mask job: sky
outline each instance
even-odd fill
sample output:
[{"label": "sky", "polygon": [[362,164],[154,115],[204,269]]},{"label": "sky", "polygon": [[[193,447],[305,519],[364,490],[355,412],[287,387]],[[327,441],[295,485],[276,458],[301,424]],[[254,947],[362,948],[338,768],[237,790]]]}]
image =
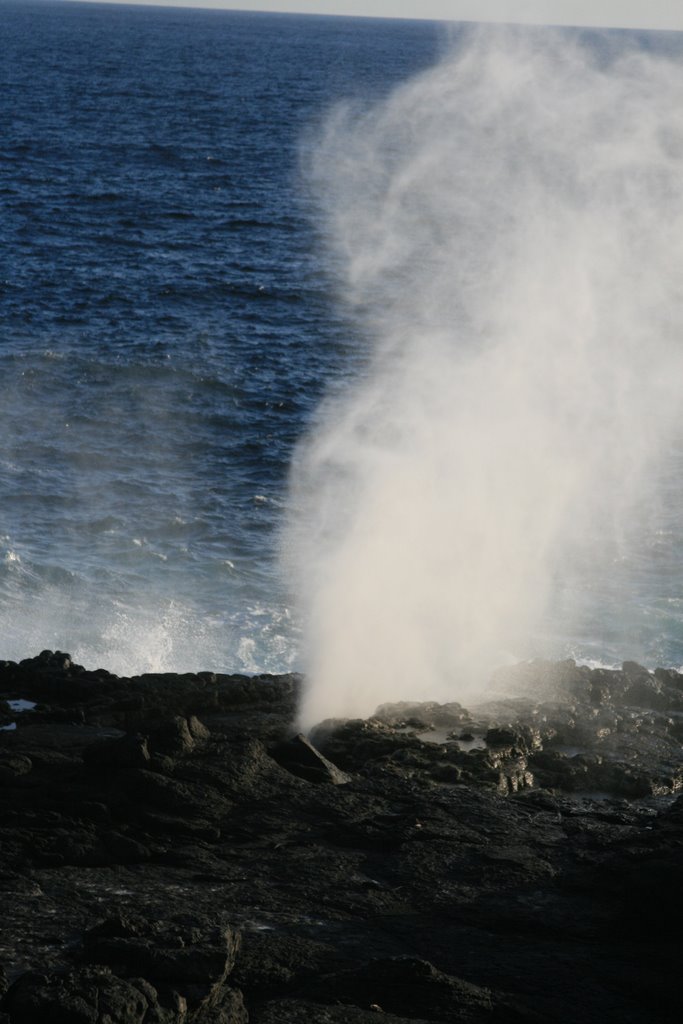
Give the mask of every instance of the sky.
[{"label": "sky", "polygon": [[378,17],[476,21],[490,21],[679,30],[683,30],[683,0],[281,0],[164,0],[124,0],[129,3],[143,3],[163,6],[196,7],[326,14],[364,15]]}]

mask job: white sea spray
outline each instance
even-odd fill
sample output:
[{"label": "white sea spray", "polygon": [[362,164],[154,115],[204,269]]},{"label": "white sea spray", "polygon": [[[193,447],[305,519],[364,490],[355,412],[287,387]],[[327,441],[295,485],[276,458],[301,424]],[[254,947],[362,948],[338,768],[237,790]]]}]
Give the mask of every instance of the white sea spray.
[{"label": "white sea spray", "polygon": [[[590,564],[629,534],[639,495],[655,486],[660,458],[679,428],[683,363],[683,66],[676,59],[656,55],[628,36],[488,28],[461,35],[446,58],[372,107],[339,106],[327,121],[305,168],[318,198],[323,231],[340,268],[339,293],[363,328],[373,352],[366,372],[324,404],[294,460],[284,561],[295,582],[305,622],[307,687],[300,716],[305,727],[327,716],[369,714],[381,701],[422,697],[455,699],[483,686],[495,665],[538,648],[538,634],[565,571]],[[580,612],[581,586],[561,610],[567,620]]]}]

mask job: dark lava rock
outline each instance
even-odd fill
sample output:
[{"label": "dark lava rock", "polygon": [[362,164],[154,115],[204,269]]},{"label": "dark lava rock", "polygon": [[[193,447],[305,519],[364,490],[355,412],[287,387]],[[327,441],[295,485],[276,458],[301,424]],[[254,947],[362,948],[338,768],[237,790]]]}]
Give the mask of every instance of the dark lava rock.
[{"label": "dark lava rock", "polygon": [[1,1004],[13,1024],[37,1024],[44,1021],[50,1024],[112,1024],[143,1024],[156,1003],[156,994],[114,976],[109,971],[82,969],[68,971],[63,974],[31,972],[24,973],[8,991]]},{"label": "dark lava rock", "polygon": [[408,727],[422,730],[431,728],[444,729],[453,729],[469,723],[471,719],[469,712],[456,702],[441,704],[434,702],[404,702],[390,703],[384,704],[377,708],[373,717],[391,726]]},{"label": "dark lava rock", "polygon": [[31,759],[24,755],[19,754],[15,755],[2,753],[0,756],[0,781],[4,784],[11,784],[16,780],[20,779],[28,774],[31,770],[33,766]]},{"label": "dark lava rock", "polygon": [[542,744],[539,730],[530,726],[517,725],[508,727],[495,726],[488,729],[485,734],[485,742],[489,747],[500,748],[508,748],[523,752],[541,748]]},{"label": "dark lava rock", "polygon": [[86,747],[83,753],[83,759],[87,767],[91,770],[109,773],[132,771],[150,766],[150,755],[147,739],[139,734],[133,734],[114,739],[106,739],[97,741]]},{"label": "dark lava rock", "polygon": [[173,919],[150,922],[133,916],[117,915],[90,929],[84,936],[83,955],[88,962],[108,966],[120,976],[141,975],[157,987],[171,987],[181,994],[190,1009],[213,1004],[233,967],[240,943],[239,935],[229,928],[209,928],[204,933],[194,920]]},{"label": "dark lava rock", "polygon": [[400,751],[421,749],[422,743],[411,733],[406,734],[402,729],[389,725],[378,719],[341,721],[329,720],[322,723],[311,731],[311,739],[315,744],[331,761],[347,771],[357,769],[369,761]]},{"label": "dark lava rock", "polygon": [[150,737],[150,742],[154,752],[172,756],[178,756],[189,753],[199,745],[203,745],[208,741],[210,734],[208,729],[192,714],[188,719],[177,716],[153,730]]},{"label": "dark lava rock", "polygon": [[298,734],[292,739],[279,745],[272,750],[272,754],[277,762],[295,775],[315,783],[330,783],[334,785],[343,785],[351,781],[351,777],[339,769],[322,755],[304,735]]},{"label": "dark lava rock", "polygon": [[250,1024],[381,1024],[430,1024],[423,1018],[413,1018],[399,1017],[382,1011],[380,1007],[374,1006],[364,1010],[348,1005],[324,1005],[302,1000],[286,999],[271,1002],[263,1007],[258,1007],[250,1016]]},{"label": "dark lava rock", "polygon": [[353,1004],[362,1009],[375,1009],[411,1018],[419,1017],[430,1020],[450,1022],[454,1021],[471,1022],[490,1021],[493,1007],[490,991],[443,973],[426,961],[409,957],[399,957],[373,961],[358,968],[320,979],[320,990],[327,998],[332,997],[340,1002]]},{"label": "dark lava rock", "polygon": [[0,711],[15,699],[36,702],[36,711],[16,715],[17,729],[0,732],[0,889],[3,918],[0,1024],[247,1024],[348,1024],[462,1021],[502,1024],[644,1024],[678,1022],[683,820],[683,684],[674,670],[649,671],[633,663],[611,670],[535,661],[496,674],[496,698],[471,708],[415,702],[382,707],[370,721],[323,722],[308,739],[293,734],[299,678],[169,674],[122,678],[77,666],[67,654],[44,652],[19,664],[0,662]]}]

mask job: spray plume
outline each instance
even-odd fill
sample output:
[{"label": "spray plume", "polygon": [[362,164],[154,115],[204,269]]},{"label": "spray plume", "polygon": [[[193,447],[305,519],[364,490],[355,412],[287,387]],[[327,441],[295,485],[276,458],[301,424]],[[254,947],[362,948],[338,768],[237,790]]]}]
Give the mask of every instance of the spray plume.
[{"label": "spray plume", "polygon": [[307,625],[307,688],[301,713],[303,727],[330,716],[367,715],[384,699],[458,699],[510,656],[527,656],[552,599],[554,583],[578,552],[586,562],[621,530],[638,492],[652,484],[654,462],[676,426],[683,355],[683,68],[673,60],[649,55],[623,34],[583,37],[559,30],[479,29],[458,38],[445,60],[368,110],[342,106],[333,112],[315,145],[308,169],[322,210],[327,239],[340,265],[342,293],[372,344],[372,354],[357,380],[324,403],[309,436],[301,443],[292,469],[290,518],[285,540],[287,570],[294,575]]}]

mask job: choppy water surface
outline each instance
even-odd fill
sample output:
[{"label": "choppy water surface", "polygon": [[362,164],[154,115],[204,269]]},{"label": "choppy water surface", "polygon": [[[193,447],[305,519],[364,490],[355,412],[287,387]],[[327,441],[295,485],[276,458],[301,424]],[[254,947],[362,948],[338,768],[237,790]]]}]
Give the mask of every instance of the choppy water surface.
[{"label": "choppy water surface", "polygon": [[[364,335],[333,292],[330,260],[320,245],[310,198],[298,172],[299,158],[332,103],[346,96],[372,101],[434,62],[446,39],[441,27],[425,23],[9,1],[0,3],[2,58],[0,65],[0,310],[0,657],[20,658],[49,646],[68,650],[80,661],[124,672],[152,669],[283,670],[298,664],[300,626],[275,565],[291,453],[327,387],[355,376],[366,355]],[[650,525],[643,540],[606,558],[609,571],[564,581],[565,600],[573,587],[591,593],[580,634],[567,637],[553,618],[546,631],[554,654],[572,652],[604,660],[632,654],[675,663],[683,660],[679,475],[670,473],[666,502],[643,512]],[[636,630],[638,651],[623,650]]]},{"label": "choppy water surface", "polygon": [[328,19],[27,2],[3,4],[0,195],[2,202],[0,473],[0,613],[3,657],[22,657],[39,647],[55,646],[122,671],[146,667],[283,669],[296,658],[297,630],[275,567],[276,538],[291,447],[330,377],[344,372],[357,342],[336,316],[298,179],[299,148],[305,132],[339,94],[378,93],[431,60],[438,42],[435,27]]}]

